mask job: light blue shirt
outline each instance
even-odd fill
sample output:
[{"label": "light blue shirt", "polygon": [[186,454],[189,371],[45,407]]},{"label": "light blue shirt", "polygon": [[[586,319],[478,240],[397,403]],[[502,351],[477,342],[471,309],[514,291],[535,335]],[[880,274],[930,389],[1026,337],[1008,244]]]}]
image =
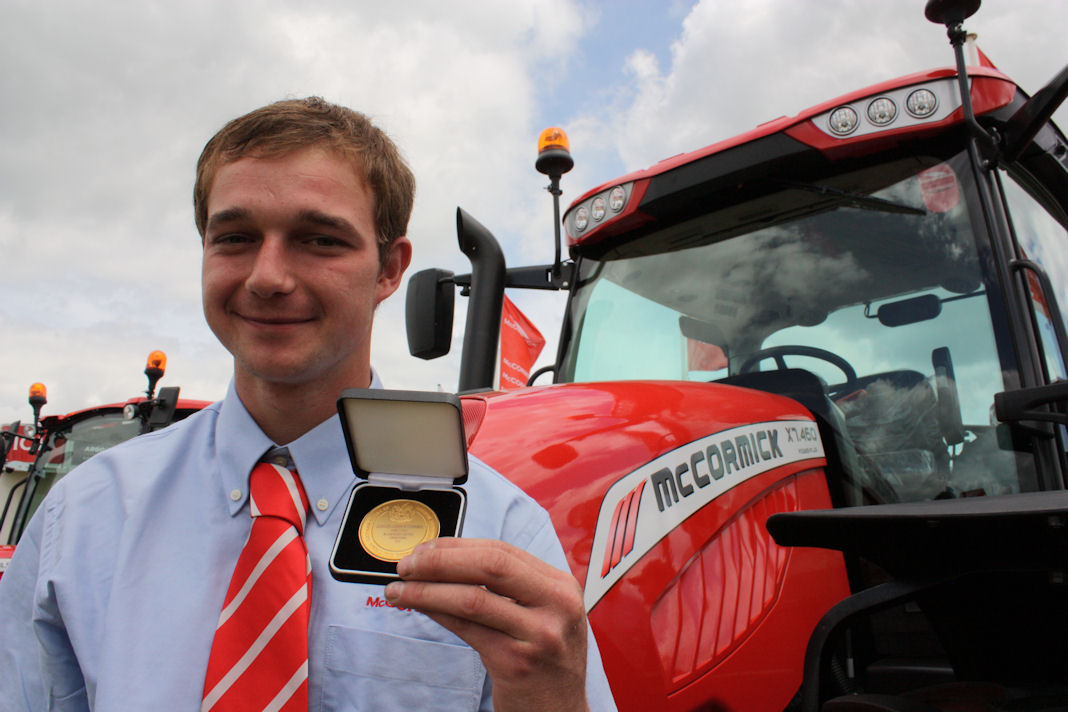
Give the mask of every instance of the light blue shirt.
[{"label": "light blue shirt", "polygon": [[[272,445],[242,405],[231,385],[226,398],[179,423],[101,453],[57,483],[34,516],[0,582],[0,708],[22,710],[198,710],[217,617],[236,562],[251,525],[248,509],[248,476],[254,464]],[[309,697],[311,710],[492,710],[490,683],[477,652],[424,615],[387,606],[382,586],[338,582],[329,575],[328,558],[355,480],[336,415],[288,445],[312,504],[305,535],[314,574],[309,639]],[[519,489],[482,462],[471,458],[463,536],[503,539],[566,571],[566,560],[547,513]],[[588,699],[593,710],[615,709],[591,633],[587,674]]]}]

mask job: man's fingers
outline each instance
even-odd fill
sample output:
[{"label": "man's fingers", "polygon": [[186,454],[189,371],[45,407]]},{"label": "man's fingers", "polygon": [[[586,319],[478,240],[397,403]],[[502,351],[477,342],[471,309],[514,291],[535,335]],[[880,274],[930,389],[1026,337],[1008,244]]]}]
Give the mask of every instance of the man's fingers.
[{"label": "man's fingers", "polygon": [[384,594],[393,605],[420,611],[461,638],[479,652],[494,684],[494,702],[498,709],[508,709],[508,700],[524,706],[515,709],[585,709],[584,686],[587,643],[587,629],[580,585],[572,576],[511,545],[499,541],[443,538],[422,545],[397,565],[401,581],[389,583]]},{"label": "man's fingers", "polygon": [[412,554],[399,562],[398,573],[403,579],[447,583],[472,584],[485,587],[493,592],[528,605],[536,606],[559,595],[561,585],[572,585],[572,577],[526,552],[495,540],[485,540],[440,538],[422,545]]},{"label": "man's fingers", "polygon": [[[585,616],[580,587],[572,576],[515,547],[493,540],[439,539],[421,546],[397,565],[403,580],[389,584],[386,589],[386,597],[395,605],[468,622],[496,631],[518,641],[525,641],[540,647],[557,650],[581,628],[581,637],[585,639]],[[455,623],[448,628],[470,643],[469,634],[459,632],[459,624]]]},{"label": "man's fingers", "polygon": [[488,670],[495,676],[495,681],[521,679],[550,664],[556,665],[572,656],[584,670],[586,645],[586,627],[583,617],[574,622],[551,609],[532,609],[480,587],[463,584],[449,584],[403,581],[390,583],[386,589],[386,597],[393,605],[418,610],[456,635],[481,654]]},{"label": "man's fingers", "polygon": [[[523,618],[513,601],[495,594],[482,587],[463,584],[435,583],[420,581],[391,582],[386,588],[386,597],[394,606],[417,609],[444,624],[437,616],[442,616],[495,630],[514,638],[522,638],[524,633]],[[468,636],[461,633],[458,623],[445,626],[466,641]],[[477,648],[472,641],[468,642]]]}]

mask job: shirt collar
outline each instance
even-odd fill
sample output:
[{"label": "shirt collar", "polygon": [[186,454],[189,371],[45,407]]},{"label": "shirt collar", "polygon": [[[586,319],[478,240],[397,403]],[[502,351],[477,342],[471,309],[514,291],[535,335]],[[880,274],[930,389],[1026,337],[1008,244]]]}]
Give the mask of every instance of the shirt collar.
[{"label": "shirt collar", "polygon": [[[339,417],[335,414],[286,446],[299,472],[311,506],[311,513],[319,524],[323,525],[354,483],[355,479],[340,423]],[[251,470],[267,450],[276,445],[262,431],[241,402],[231,381],[216,424],[215,445],[220,466],[219,477],[233,517],[243,508],[248,497],[248,483]],[[382,388],[382,384],[376,372],[372,371],[370,388]]]}]

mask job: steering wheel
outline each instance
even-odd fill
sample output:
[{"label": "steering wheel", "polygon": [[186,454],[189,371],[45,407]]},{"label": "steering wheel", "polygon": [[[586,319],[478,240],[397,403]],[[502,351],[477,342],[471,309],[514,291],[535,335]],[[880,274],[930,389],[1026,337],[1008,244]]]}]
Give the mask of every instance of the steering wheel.
[{"label": "steering wheel", "polygon": [[821,348],[801,345],[783,345],[761,349],[749,356],[741,365],[739,369],[741,373],[748,373],[755,372],[760,361],[769,358],[773,358],[779,370],[784,370],[788,368],[783,357],[787,355],[805,356],[825,361],[836,367],[845,375],[846,379],[843,383],[828,387],[828,396],[845,394],[858,389],[857,376],[856,371],[850,363],[837,354]]}]

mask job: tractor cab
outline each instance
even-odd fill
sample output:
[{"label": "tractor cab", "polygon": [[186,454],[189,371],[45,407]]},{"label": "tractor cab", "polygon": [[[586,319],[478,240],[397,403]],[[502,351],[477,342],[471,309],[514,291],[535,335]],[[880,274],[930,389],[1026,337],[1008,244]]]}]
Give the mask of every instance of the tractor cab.
[{"label": "tractor cab", "polygon": [[[1044,273],[1056,294],[1068,287],[1068,275],[1060,259],[1065,207],[1029,185],[1023,169],[1002,176],[1004,207],[1030,266],[1004,286],[995,267],[996,238],[987,228],[970,162],[962,146],[947,152],[948,140],[938,146],[921,143],[879,159],[833,163],[799,176],[789,159],[767,166],[766,175],[740,183],[727,179],[687,198],[686,207],[697,215],[650,226],[625,242],[581,244],[559,381],[649,378],[723,382],[807,397],[841,452],[849,476],[837,493],[840,504],[883,503],[1031,491],[1041,487],[1034,445],[995,415],[995,394],[1022,386],[1022,369],[1038,369],[1045,384],[1065,378],[1064,361],[1056,336],[1056,301],[1035,275]],[[1014,289],[1022,281],[1033,362],[1021,364],[1004,287]],[[1036,438],[1054,438],[1050,428]]]}]

